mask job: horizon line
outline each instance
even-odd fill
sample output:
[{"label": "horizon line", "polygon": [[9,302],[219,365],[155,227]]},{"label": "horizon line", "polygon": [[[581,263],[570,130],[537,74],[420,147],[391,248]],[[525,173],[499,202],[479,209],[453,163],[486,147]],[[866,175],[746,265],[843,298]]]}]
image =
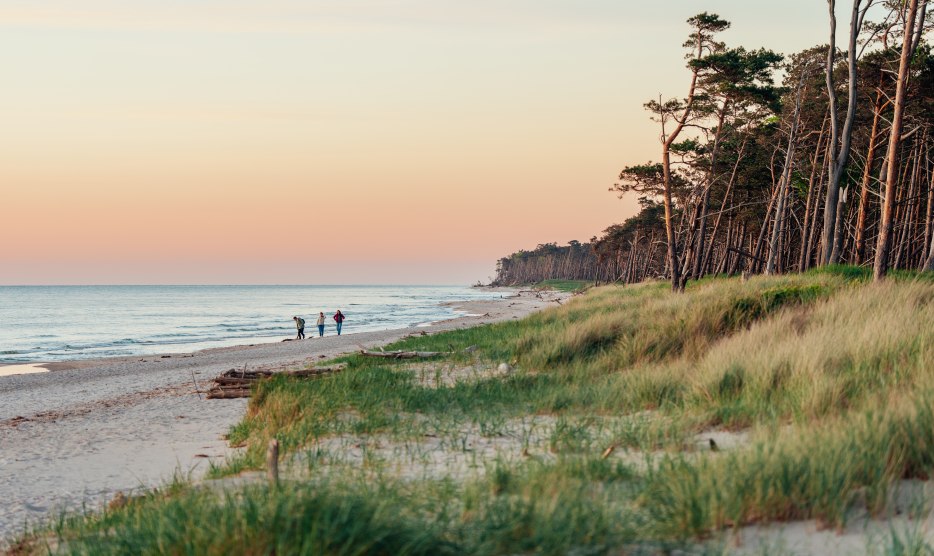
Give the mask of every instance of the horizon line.
[{"label": "horizon line", "polygon": [[265,283],[192,283],[188,284],[182,283],[127,283],[73,284],[41,283],[43,284],[0,284],[0,287],[218,287],[239,287],[243,286],[254,287],[262,287],[266,286],[275,287],[431,287],[462,286],[473,287],[478,284],[444,283],[427,284],[407,283],[394,284],[380,283],[328,284]]}]

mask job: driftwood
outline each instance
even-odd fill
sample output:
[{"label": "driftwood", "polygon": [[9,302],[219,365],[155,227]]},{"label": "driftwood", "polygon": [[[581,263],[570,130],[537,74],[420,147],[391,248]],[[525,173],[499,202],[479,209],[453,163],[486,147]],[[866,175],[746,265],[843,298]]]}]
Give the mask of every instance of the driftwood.
[{"label": "driftwood", "polygon": [[278,372],[267,370],[255,370],[249,371],[245,370],[230,369],[214,379],[214,383],[207,395],[207,399],[226,399],[250,397],[253,385],[259,381],[266,380],[276,375],[280,375],[305,379],[310,379],[323,377],[346,369],[346,364],[333,365],[292,371],[282,371]]},{"label": "driftwood", "polygon": [[[430,351],[386,351],[382,350],[378,351],[367,350],[361,346],[360,353],[362,356],[393,359],[430,358],[440,356],[451,355],[455,354],[454,346],[449,344],[451,351],[444,352]],[[466,353],[472,353],[478,349],[477,345],[472,345],[462,350]]]},{"label": "driftwood", "polygon": [[230,399],[250,397],[251,393],[251,388],[212,388],[207,394],[207,399]]},{"label": "driftwood", "polygon": [[450,355],[454,352],[430,352],[408,351],[377,351],[361,350],[360,352],[363,356],[396,359],[425,358],[437,357],[441,355]]}]

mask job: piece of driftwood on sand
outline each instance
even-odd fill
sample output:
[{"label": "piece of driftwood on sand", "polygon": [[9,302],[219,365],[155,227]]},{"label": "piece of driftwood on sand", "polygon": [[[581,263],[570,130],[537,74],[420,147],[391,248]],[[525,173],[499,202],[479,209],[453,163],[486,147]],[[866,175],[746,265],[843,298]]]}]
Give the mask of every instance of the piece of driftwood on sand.
[{"label": "piece of driftwood on sand", "polygon": [[207,399],[227,399],[249,397],[253,386],[257,381],[265,380],[277,375],[306,379],[311,379],[323,377],[345,369],[347,365],[344,363],[339,364],[291,371],[245,370],[230,369],[214,379],[214,383],[207,394]]},{"label": "piece of driftwood on sand", "polygon": [[396,359],[425,358],[429,358],[444,355],[450,355],[454,352],[431,352],[409,351],[379,351],[361,350],[360,352],[362,356]]}]

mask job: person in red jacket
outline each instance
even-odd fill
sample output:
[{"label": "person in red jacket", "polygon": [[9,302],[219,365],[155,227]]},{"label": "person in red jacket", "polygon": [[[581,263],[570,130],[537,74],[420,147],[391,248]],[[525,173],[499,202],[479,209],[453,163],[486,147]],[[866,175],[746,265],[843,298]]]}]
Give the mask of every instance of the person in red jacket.
[{"label": "person in red jacket", "polygon": [[333,317],[333,318],[336,323],[336,330],[339,337],[341,334],[342,324],[345,319],[345,317],[340,310],[337,310]]}]

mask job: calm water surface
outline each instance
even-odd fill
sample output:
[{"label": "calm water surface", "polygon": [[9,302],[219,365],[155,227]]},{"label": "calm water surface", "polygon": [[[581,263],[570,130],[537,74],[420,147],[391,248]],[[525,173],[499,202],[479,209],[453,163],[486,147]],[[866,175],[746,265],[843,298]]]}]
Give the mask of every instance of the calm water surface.
[{"label": "calm water surface", "polygon": [[102,357],[185,352],[213,347],[276,341],[296,335],[292,315],[302,316],[306,321],[306,335],[318,334],[314,324],[319,311],[324,311],[328,322],[326,334],[334,334],[332,315],[339,307],[345,314],[344,332],[348,333],[415,326],[458,316],[454,310],[440,305],[447,301],[500,298],[501,293],[454,286],[0,286],[0,364],[58,361]]}]

